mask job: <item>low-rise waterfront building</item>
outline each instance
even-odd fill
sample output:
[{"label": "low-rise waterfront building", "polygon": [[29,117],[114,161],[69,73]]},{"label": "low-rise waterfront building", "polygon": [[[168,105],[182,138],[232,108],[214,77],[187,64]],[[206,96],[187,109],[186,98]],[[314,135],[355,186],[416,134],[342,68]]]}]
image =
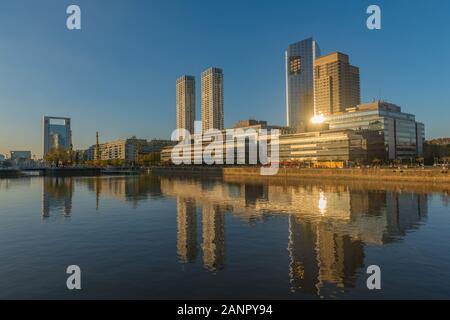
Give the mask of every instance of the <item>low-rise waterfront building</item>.
[{"label": "low-rise waterfront building", "polygon": [[[302,163],[315,166],[327,166],[342,167],[354,163],[368,163],[373,156],[383,159],[383,155],[378,155],[380,137],[377,144],[373,137],[350,130],[331,130],[303,133],[292,133],[287,130],[285,131],[290,133],[279,134],[279,159],[274,161],[285,163],[291,162]],[[271,130],[277,128],[276,126],[268,126],[267,123],[256,122],[246,123],[241,122],[234,127],[245,130],[239,132],[235,130],[232,137],[226,135],[226,131],[222,131],[223,137],[222,164],[261,164],[259,150],[261,141],[267,140],[267,149],[269,157],[272,149],[271,143],[276,143],[270,139]],[[187,162],[193,164],[205,164],[204,154],[211,141],[208,137],[203,136],[201,142],[196,142],[194,137],[189,148],[179,149],[177,153]],[[171,164],[173,147],[166,147],[161,150],[161,162]],[[226,160],[230,152],[233,156],[234,162],[230,163]],[[267,133],[261,132],[259,128],[268,128]],[[385,145],[381,144],[382,151]],[[189,154],[184,154],[185,150]]]},{"label": "low-rise waterfront building", "polygon": [[144,144],[142,146],[141,153],[144,154],[159,152],[165,147],[170,146],[174,146],[176,142],[170,140],[160,139],[151,139],[153,140],[149,140]]},{"label": "low-rise waterfront building", "polygon": [[382,130],[360,129],[359,130],[355,130],[355,134],[356,133],[362,136],[366,141],[367,157],[367,161],[364,163],[370,163],[374,164],[378,163],[387,162],[389,161],[388,157],[387,150],[384,143],[384,133]]},{"label": "low-rise waterfront building", "polygon": [[136,161],[139,155],[144,155],[159,152],[166,146],[172,146],[176,143],[170,140],[156,139],[151,140],[139,139],[135,137],[127,139],[123,139],[107,142],[100,144],[98,149],[101,155],[97,155],[97,146],[93,145],[84,151],[83,158],[85,160],[113,160]]},{"label": "low-rise waterfront building", "polygon": [[32,159],[32,155],[31,151],[10,151],[10,160],[14,166],[23,167],[30,167],[35,165],[34,161]]},{"label": "low-rise waterfront building", "polygon": [[384,143],[388,159],[393,160],[397,159],[402,160],[412,160],[423,155],[423,144],[425,133],[425,129],[422,123],[416,122],[415,115],[402,112],[400,107],[394,104],[382,101],[375,101],[375,102],[363,104],[347,108],[344,112],[336,113],[332,115],[325,116],[323,121],[329,125],[330,130],[343,130],[347,129],[358,130],[372,130],[381,132],[384,137]]},{"label": "low-rise waterfront building", "polygon": [[[235,130],[233,138],[226,136],[226,130],[222,130],[224,146],[223,151],[225,160],[231,146],[233,149],[245,148],[245,156],[237,154],[234,164],[251,164],[249,153],[253,144],[257,144],[261,139],[267,139],[260,129],[267,129],[268,134],[275,129],[279,129],[279,162],[298,162],[315,166],[335,166],[340,167],[352,164],[369,164],[386,162],[397,159],[411,161],[423,155],[424,125],[415,121],[414,115],[401,112],[401,108],[393,104],[381,101],[370,103],[348,108],[343,112],[339,112],[323,117],[323,122],[317,125],[316,131],[299,133],[295,133],[293,128],[268,125],[266,121],[252,120],[242,120],[234,125],[234,129],[243,129],[244,133]],[[197,158],[202,156],[211,140],[207,137],[200,143],[194,144],[195,135],[191,145],[191,162],[197,164],[204,163]],[[172,147],[162,149],[161,158],[163,163],[171,163]],[[247,129],[254,129],[253,134],[249,135]],[[245,135],[244,139],[238,139]],[[185,159],[189,159],[188,155]]]},{"label": "low-rise waterfront building", "polygon": [[142,147],[147,141],[143,139],[137,139],[136,137],[132,137],[132,138],[113,141],[100,144],[100,160],[115,160],[136,161],[139,151]]},{"label": "low-rise waterfront building", "polygon": [[446,146],[450,146],[450,138],[446,137],[448,138],[439,138],[431,139],[426,141],[424,141],[430,145]]},{"label": "low-rise waterfront building", "polygon": [[77,162],[88,160],[86,156],[87,150],[74,150],[73,155],[75,163],[79,163]]},{"label": "low-rise waterfront building", "polygon": [[21,161],[30,161],[32,157],[31,151],[10,151],[10,157],[11,161],[16,161],[14,162]]},{"label": "low-rise waterfront building", "polygon": [[[282,126],[268,125],[267,121],[263,121],[250,119],[251,120],[242,120],[236,123],[232,129],[218,130],[214,133],[207,133],[191,135],[191,139],[190,154],[182,154],[184,161],[189,161],[193,164],[203,164],[204,160],[203,154],[212,141],[216,141],[216,135],[219,135],[222,142],[222,160],[223,164],[257,164],[254,159],[259,159],[258,148],[258,142],[263,139],[271,140],[267,136],[271,134],[272,130],[277,130],[281,133],[285,134],[295,132],[291,128]],[[174,145],[163,148],[161,151],[161,162],[166,163],[172,163],[172,153]],[[250,149],[255,153],[254,157],[250,157]],[[233,163],[227,162],[227,157],[233,159]],[[211,156],[215,157],[215,151],[213,151]]]},{"label": "low-rise waterfront building", "polygon": [[343,167],[351,162],[356,163],[363,163],[367,162],[367,140],[361,135],[352,130],[329,130],[325,131],[311,132],[285,135],[280,135],[279,149],[281,162],[298,162],[310,164],[316,166],[328,166]]},{"label": "low-rise waterfront building", "polygon": [[294,133],[297,131],[291,127],[275,125],[270,125],[266,122],[268,121],[261,120],[249,119],[244,119],[246,120],[241,120],[234,124],[233,129],[253,129],[257,130],[261,129],[265,129],[269,131],[275,129],[279,130],[280,134],[287,134]]},{"label": "low-rise waterfront building", "polygon": [[[383,161],[386,156],[383,137],[378,131],[358,130],[327,130],[315,132],[282,134],[279,137],[279,163],[295,163],[318,167],[342,167],[354,164],[364,164],[371,163],[376,159]],[[262,134],[258,131],[253,132],[254,136],[244,133],[245,138],[235,134],[233,141],[224,139],[223,154],[223,164],[229,164],[226,160],[227,153],[231,151],[234,155],[234,164],[255,164],[250,161],[252,147],[254,152],[258,152],[258,143],[263,139],[269,139],[267,148],[269,155],[272,148],[270,138]],[[207,139],[201,142],[196,144],[192,141],[190,151],[190,155],[183,154],[184,159],[190,159],[192,164],[203,164],[205,159],[198,157],[203,157],[206,149],[211,142]],[[172,155],[173,147],[167,147],[162,149],[161,154],[161,161],[164,163],[172,163]],[[238,153],[239,148],[246,151],[243,153]],[[259,164],[260,155],[256,155]]]},{"label": "low-rise waterfront building", "polygon": [[96,145],[93,145],[84,151],[83,156],[83,160],[88,161],[95,160],[96,150]]},{"label": "low-rise waterfront building", "polygon": [[162,163],[165,164],[171,164],[172,162],[172,151],[174,147],[170,146],[166,147],[164,147],[161,151],[160,158]]}]

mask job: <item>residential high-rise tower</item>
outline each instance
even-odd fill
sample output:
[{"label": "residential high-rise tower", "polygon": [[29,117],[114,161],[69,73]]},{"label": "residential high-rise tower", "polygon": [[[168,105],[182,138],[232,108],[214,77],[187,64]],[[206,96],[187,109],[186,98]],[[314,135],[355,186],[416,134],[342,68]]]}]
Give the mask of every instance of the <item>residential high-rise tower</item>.
[{"label": "residential high-rise tower", "polygon": [[224,130],[224,105],[223,74],[222,69],[213,67],[206,70],[201,75],[201,97],[202,119],[202,131],[204,132],[210,129]]},{"label": "residential high-rise tower", "polygon": [[195,109],[196,100],[195,97],[195,79],[193,76],[185,75],[177,79],[176,84],[176,129],[186,129],[192,134],[194,133]]}]

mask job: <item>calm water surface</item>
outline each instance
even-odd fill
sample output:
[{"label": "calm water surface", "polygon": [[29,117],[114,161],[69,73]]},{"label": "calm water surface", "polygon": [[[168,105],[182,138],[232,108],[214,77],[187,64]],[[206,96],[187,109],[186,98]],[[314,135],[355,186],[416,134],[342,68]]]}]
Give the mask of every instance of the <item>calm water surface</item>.
[{"label": "calm water surface", "polygon": [[[251,298],[313,299],[348,298],[450,298],[450,195],[424,187],[413,191],[407,188],[311,182],[297,183],[265,183],[186,178],[141,176],[132,177],[54,178],[28,178],[0,180],[0,298],[78,299],[83,298],[176,298],[180,299]],[[380,265],[382,272],[382,290],[370,292],[366,287],[366,267],[373,264]],[[82,291],[66,290],[66,267],[73,264],[80,265],[82,272]]]}]

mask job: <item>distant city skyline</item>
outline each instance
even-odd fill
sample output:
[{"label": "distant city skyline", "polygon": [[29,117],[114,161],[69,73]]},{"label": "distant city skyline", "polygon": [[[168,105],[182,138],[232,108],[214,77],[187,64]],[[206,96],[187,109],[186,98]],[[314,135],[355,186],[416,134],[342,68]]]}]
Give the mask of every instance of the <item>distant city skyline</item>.
[{"label": "distant city skyline", "polygon": [[[407,1],[377,1],[382,11],[382,29],[374,32],[366,28],[366,8],[371,3],[363,1],[347,1],[344,5],[335,1],[308,2],[304,1],[282,2],[259,1],[255,12],[256,0],[243,3],[231,1],[225,3],[169,1],[109,2],[106,14],[103,2],[79,0],[83,23],[81,31],[68,31],[65,26],[65,10],[70,1],[5,1],[0,12],[0,36],[3,43],[0,57],[0,154],[7,154],[12,150],[31,150],[33,154],[42,155],[42,116],[51,115],[71,118],[74,149],[84,149],[95,143],[95,133],[99,130],[102,142],[134,136],[141,138],[169,138],[174,127],[175,111],[174,81],[182,74],[198,74],[210,66],[219,66],[225,70],[225,127],[231,127],[234,122],[251,117],[282,125],[286,123],[285,74],[284,51],[289,44],[311,37],[319,42],[322,55],[336,51],[348,53],[352,64],[360,67],[361,87],[361,103],[380,98],[400,105],[404,111],[415,114],[418,120],[426,124],[426,138],[450,136],[447,123],[450,116],[449,100],[450,45],[446,39],[450,31],[446,15],[450,10],[450,3],[446,1],[411,3]],[[196,100],[196,114],[200,115],[200,99]],[[200,86],[196,86],[196,97],[201,97]]]}]

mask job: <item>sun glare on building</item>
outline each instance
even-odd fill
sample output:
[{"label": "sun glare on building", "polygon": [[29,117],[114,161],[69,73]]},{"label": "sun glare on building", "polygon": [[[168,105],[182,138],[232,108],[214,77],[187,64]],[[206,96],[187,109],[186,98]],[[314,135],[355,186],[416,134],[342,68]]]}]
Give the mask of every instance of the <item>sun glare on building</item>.
[{"label": "sun glare on building", "polygon": [[320,115],[315,115],[311,120],[312,123],[315,124],[322,124],[325,120],[324,116],[322,114]]}]

